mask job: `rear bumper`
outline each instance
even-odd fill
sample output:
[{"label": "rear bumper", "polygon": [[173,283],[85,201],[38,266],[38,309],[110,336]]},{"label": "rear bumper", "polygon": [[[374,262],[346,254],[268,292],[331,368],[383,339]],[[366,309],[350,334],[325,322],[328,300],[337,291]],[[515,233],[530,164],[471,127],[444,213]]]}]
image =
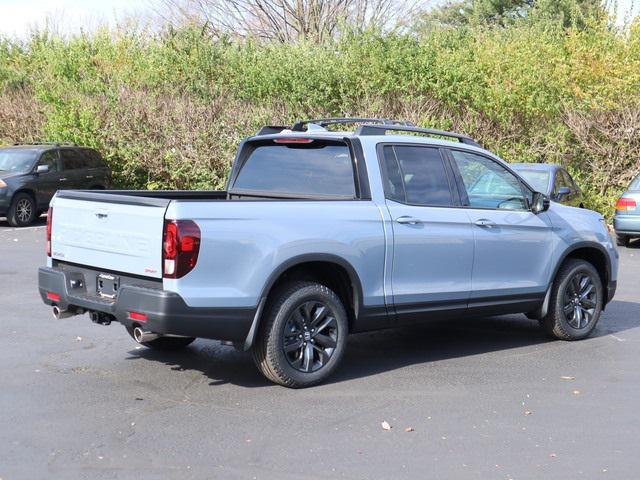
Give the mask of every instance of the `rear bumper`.
[{"label": "rear bumper", "polygon": [[[90,292],[92,282],[86,269],[71,270],[46,267],[41,267],[38,272],[39,292],[44,303],[48,305],[56,305],[64,310],[76,308],[112,315],[116,320],[126,326],[137,324],[150,332],[241,342],[246,340],[255,316],[257,308],[211,308],[189,307],[179,294],[157,288],[127,284],[121,286],[114,300],[102,298]],[[144,322],[130,319],[130,312],[144,313],[148,318]],[[82,287],[76,288],[71,287],[71,280],[82,279]],[[60,299],[53,301],[46,295],[50,292],[59,295]]]},{"label": "rear bumper", "polygon": [[614,216],[614,229],[616,233],[630,235],[640,236],[640,215],[623,215],[619,216]]}]

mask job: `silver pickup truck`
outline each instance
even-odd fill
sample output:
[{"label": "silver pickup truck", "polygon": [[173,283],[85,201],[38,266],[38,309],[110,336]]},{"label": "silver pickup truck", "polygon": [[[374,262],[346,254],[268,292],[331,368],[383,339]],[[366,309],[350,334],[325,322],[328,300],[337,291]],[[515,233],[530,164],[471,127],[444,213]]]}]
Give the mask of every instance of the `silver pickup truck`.
[{"label": "silver pickup truck", "polygon": [[[175,349],[187,346],[197,337],[222,340],[252,352],[258,369],[270,380],[289,387],[305,387],[322,381],[337,367],[344,353],[348,333],[426,322],[431,319],[521,313],[538,320],[548,334],[567,341],[587,337],[615,292],[618,253],[600,214],[551,202],[533,189],[504,162],[464,135],[415,127],[406,122],[372,119],[325,119],[300,122],[290,127],[267,127],[241,143],[225,191],[59,191],[51,203],[47,228],[47,266],[39,269],[39,292],[57,319],[86,313],[98,324],[122,323],[137,342],[155,349]],[[355,131],[334,131],[339,123],[360,124]]]}]

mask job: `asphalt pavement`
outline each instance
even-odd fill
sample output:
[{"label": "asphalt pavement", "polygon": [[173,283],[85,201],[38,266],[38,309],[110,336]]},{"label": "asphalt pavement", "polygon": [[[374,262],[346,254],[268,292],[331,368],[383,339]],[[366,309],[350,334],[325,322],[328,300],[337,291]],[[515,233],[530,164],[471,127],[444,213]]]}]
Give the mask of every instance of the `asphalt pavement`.
[{"label": "asphalt pavement", "polygon": [[270,384],[255,369],[250,356],[214,341],[198,340],[182,353],[158,353],[137,346],[118,323],[107,327],[92,324],[87,315],[56,321],[37,295],[37,267],[45,262],[43,219],[34,228],[12,229],[0,218],[0,479],[335,479],[638,479],[640,472],[640,241],[622,249],[618,292],[590,339],[577,342],[550,341],[542,333],[535,322],[520,315],[433,323],[423,326],[351,336],[342,366],[327,384],[304,390],[292,390]]}]

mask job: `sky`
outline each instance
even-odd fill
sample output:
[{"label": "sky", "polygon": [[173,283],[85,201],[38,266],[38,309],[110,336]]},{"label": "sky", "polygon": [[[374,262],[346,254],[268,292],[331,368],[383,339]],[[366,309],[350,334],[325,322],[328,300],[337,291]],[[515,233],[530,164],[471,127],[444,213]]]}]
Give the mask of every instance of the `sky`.
[{"label": "sky", "polygon": [[[153,12],[153,0],[0,0],[0,35],[26,37],[31,29],[36,26],[44,26],[49,18],[50,24],[60,33],[76,33],[82,29],[90,31],[103,24],[113,25],[118,21],[133,16],[150,17]],[[640,11],[640,0],[617,0],[617,11],[618,23],[622,23],[625,14],[633,8],[633,14],[637,15]]]},{"label": "sky", "polygon": [[91,30],[102,24],[114,25],[117,21],[133,15],[142,15],[150,13],[152,9],[150,0],[0,0],[0,35],[25,37],[34,26],[44,26],[48,21],[62,33],[77,32],[81,29]]}]

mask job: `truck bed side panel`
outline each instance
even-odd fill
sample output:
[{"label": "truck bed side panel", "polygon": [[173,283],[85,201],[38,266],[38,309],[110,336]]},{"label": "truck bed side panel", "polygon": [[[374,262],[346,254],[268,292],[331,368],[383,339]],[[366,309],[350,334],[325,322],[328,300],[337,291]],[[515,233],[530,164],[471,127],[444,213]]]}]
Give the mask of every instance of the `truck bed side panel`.
[{"label": "truck bed side panel", "polygon": [[385,238],[380,210],[370,201],[248,201],[215,203],[174,201],[167,209],[167,219],[192,219],[199,225],[203,237],[197,267],[184,278],[176,280],[164,279],[164,288],[179,293],[190,306],[241,307],[257,306],[270,275],[287,261],[296,257],[325,254],[342,258],[354,268],[362,286],[364,306],[384,306],[384,288]]}]

